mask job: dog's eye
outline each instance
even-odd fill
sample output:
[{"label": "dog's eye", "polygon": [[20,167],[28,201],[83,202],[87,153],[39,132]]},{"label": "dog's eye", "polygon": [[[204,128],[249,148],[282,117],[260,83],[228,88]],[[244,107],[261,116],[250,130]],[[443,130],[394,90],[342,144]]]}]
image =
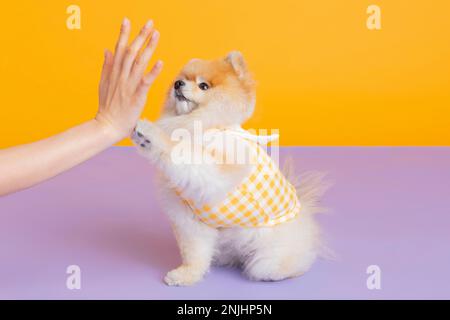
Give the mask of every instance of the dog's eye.
[{"label": "dog's eye", "polygon": [[205,90],[204,91],[209,89],[209,85],[207,83],[203,82],[198,85],[201,90]]}]

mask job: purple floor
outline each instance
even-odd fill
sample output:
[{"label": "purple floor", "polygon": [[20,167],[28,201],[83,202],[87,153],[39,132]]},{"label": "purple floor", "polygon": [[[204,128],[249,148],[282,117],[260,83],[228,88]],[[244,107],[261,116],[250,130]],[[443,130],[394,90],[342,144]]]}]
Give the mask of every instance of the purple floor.
[{"label": "purple floor", "polygon": [[[167,221],[154,198],[153,169],[130,148],[114,148],[73,170],[37,187],[0,199],[0,299],[52,299],[256,299],[387,299],[450,298],[450,148],[284,148],[281,156],[293,155],[302,170],[316,169],[328,172],[335,184],[323,201],[332,211],[321,216],[320,220],[331,246],[337,254],[337,260],[319,260],[310,272],[300,278],[272,283],[249,282],[235,269],[213,268],[201,284],[186,288],[167,287],[162,281],[163,275],[181,261]],[[81,267],[81,290],[67,290],[66,285],[66,267],[74,264]],[[366,267],[374,264],[381,268],[381,290],[368,290],[366,286]]]}]

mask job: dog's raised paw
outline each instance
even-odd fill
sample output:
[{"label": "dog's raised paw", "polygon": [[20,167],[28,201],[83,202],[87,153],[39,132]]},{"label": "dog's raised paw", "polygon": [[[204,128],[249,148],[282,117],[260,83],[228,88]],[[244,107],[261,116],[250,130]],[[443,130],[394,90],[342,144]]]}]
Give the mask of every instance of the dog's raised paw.
[{"label": "dog's raised paw", "polygon": [[183,266],[181,266],[167,273],[164,279],[165,283],[170,286],[188,286],[192,285],[196,283],[202,279],[202,275],[196,272],[194,268]]},{"label": "dog's raised paw", "polygon": [[149,138],[148,138],[141,132],[137,129],[133,130],[132,139],[136,145],[142,148],[148,149],[151,145],[151,142]]}]

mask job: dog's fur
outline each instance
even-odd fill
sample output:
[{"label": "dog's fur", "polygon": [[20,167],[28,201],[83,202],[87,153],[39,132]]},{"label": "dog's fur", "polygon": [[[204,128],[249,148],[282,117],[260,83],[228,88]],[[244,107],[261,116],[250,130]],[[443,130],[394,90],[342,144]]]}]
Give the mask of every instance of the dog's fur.
[{"label": "dog's fur", "polygon": [[[285,175],[296,187],[302,207],[300,214],[294,219],[272,227],[248,228],[235,227],[229,228],[212,228],[197,219],[191,209],[176,193],[175,188],[206,203],[215,203],[238,185],[250,170],[250,165],[206,163],[198,164],[174,164],[171,159],[171,152],[175,144],[170,137],[174,129],[183,128],[192,131],[195,121],[201,121],[203,129],[216,128],[240,125],[252,115],[255,102],[255,86],[242,55],[238,52],[232,52],[225,58],[209,61],[197,59],[191,60],[183,69],[176,80],[182,80],[185,84],[176,90],[173,86],[169,91],[162,116],[156,123],[140,121],[134,133],[133,139],[142,155],[151,160],[161,171],[161,190],[162,200],[173,227],[182,258],[182,265],[166,274],[165,282],[170,285],[191,285],[201,280],[212,264],[240,266],[249,278],[255,280],[280,280],[301,275],[309,269],[320,253],[321,247],[320,232],[313,215],[319,211],[318,201],[325,189],[321,174],[308,174],[296,180],[290,168],[284,170]],[[209,88],[203,90],[199,87],[199,83],[206,83]]]}]

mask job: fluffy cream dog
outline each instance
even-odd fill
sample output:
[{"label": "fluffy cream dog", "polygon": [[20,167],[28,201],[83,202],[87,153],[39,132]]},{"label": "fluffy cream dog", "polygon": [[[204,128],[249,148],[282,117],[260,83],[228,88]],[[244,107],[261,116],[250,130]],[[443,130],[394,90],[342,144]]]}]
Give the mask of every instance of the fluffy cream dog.
[{"label": "fluffy cream dog", "polygon": [[[239,128],[253,113],[255,102],[254,82],[240,53],[232,52],[225,58],[209,61],[194,59],[185,66],[169,91],[162,116],[156,123],[141,120],[132,136],[141,154],[157,166],[161,174],[161,191],[162,201],[171,222],[182,257],[182,265],[166,274],[164,281],[169,285],[191,285],[201,280],[212,264],[240,266],[249,278],[255,280],[280,280],[301,275],[307,271],[321,252],[320,232],[313,215],[319,211],[318,200],[325,190],[321,174],[308,174],[295,180],[291,170],[285,170],[285,177],[290,180],[289,186],[296,190],[301,209],[296,217],[275,225],[242,226],[238,225],[216,226],[206,223],[200,219],[189,199],[193,199],[205,209],[207,205],[220,203],[248,177],[256,165],[250,161],[240,162],[224,161],[225,157],[236,148],[228,148],[229,143],[224,149],[208,148],[193,151],[193,156],[200,152],[202,161],[174,161],[174,152],[179,147],[181,135],[173,134],[180,129],[194,134],[196,124],[200,123],[204,131],[217,128],[219,133],[227,132],[228,128],[241,132]],[[245,149],[250,145],[239,135],[231,134],[231,140]],[[202,145],[209,148],[212,143],[206,143],[202,132]],[[270,223],[270,217],[266,217],[266,222]]]}]

